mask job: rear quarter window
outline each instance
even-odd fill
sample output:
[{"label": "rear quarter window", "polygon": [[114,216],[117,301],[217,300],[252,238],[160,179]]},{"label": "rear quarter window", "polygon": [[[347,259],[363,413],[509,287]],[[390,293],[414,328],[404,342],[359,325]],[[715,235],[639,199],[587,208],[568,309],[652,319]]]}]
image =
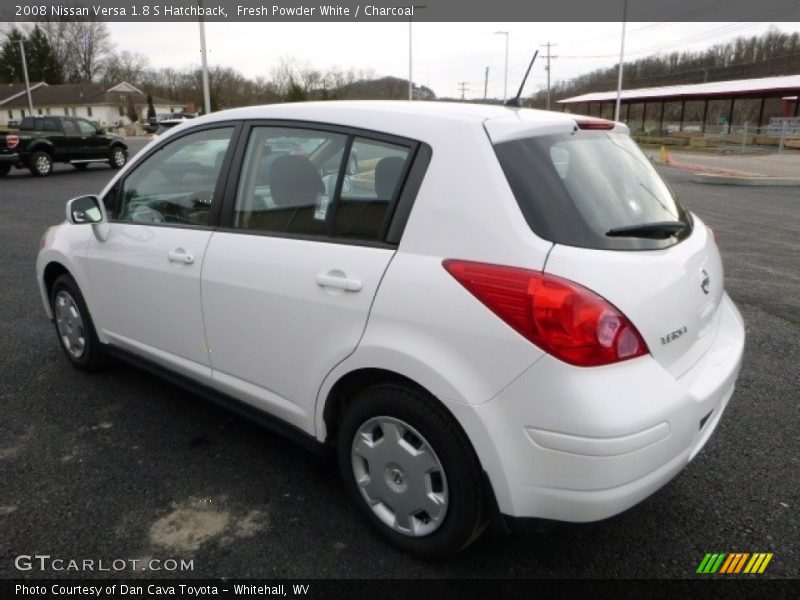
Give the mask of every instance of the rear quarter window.
[{"label": "rear quarter window", "polygon": [[[677,243],[691,233],[691,219],[647,158],[628,135],[613,132],[575,131],[569,134],[533,137],[505,142],[495,145],[496,154],[527,223],[538,236],[552,242],[572,246],[614,250],[663,248]],[[667,222],[680,221],[687,226],[676,236],[660,239],[609,236],[608,232],[617,228]]]}]

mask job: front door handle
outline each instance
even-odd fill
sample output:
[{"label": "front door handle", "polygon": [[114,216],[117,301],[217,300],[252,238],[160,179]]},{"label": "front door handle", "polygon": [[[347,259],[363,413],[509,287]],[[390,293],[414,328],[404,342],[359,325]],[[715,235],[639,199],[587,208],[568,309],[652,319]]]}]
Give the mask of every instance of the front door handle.
[{"label": "front door handle", "polygon": [[321,274],[317,275],[316,280],[317,284],[322,287],[334,288],[348,291],[357,292],[362,289],[362,284],[359,280],[347,278],[344,274],[336,274],[332,272],[331,273]]},{"label": "front door handle", "polygon": [[189,264],[194,264],[194,257],[192,253],[188,252],[182,248],[176,248],[168,253],[168,257],[169,261],[174,263]]}]

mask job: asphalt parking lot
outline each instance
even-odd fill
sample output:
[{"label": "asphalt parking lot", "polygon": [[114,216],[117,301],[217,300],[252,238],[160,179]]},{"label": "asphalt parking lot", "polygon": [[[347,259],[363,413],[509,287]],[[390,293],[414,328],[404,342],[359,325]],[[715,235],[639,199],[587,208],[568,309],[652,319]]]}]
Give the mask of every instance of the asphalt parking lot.
[{"label": "asphalt parking lot", "polygon": [[[470,578],[587,577],[614,578],[691,577],[706,552],[775,552],[764,576],[797,577],[800,572],[800,445],[800,341],[800,188],[705,186],[691,183],[687,172],[666,168],[662,171],[686,204],[714,228],[725,261],[727,289],[745,316],[748,340],[739,386],[715,435],[690,466],[662,490],[632,510],[601,523],[510,535],[489,533],[463,555],[446,562],[423,562],[398,553],[373,533],[346,498],[334,464],[133,367],[118,364],[91,376],[73,369],[65,359],[42,308],[33,274],[42,231],[63,219],[66,198],[99,191],[115,171],[99,164],[82,173],[61,164],[47,180],[16,170],[0,182],[0,538],[0,577],[81,576],[77,574],[16,570],[13,559],[20,554],[46,554],[67,559],[193,559],[193,571],[144,573],[149,576],[226,577]],[[158,311],[157,297],[144,310]],[[116,576],[142,575],[131,570]]]}]

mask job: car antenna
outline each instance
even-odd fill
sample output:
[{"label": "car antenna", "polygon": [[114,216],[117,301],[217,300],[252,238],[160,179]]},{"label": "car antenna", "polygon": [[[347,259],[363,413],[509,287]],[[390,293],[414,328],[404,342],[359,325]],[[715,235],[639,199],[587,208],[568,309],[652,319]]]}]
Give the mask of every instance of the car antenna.
[{"label": "car antenna", "polygon": [[506,101],[504,106],[515,107],[520,107],[520,98],[522,94],[523,90],[525,84],[531,69],[538,55],[538,48],[534,54],[519,88],[517,95],[513,98]]}]

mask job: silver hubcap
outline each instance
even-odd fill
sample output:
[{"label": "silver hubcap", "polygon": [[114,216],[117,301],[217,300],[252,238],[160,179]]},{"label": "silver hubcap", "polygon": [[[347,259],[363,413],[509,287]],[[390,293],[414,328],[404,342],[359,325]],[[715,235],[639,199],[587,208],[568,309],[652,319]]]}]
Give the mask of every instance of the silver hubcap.
[{"label": "silver hubcap", "polygon": [[51,165],[49,159],[45,156],[41,155],[36,158],[36,168],[38,172],[42,174],[46,174],[50,171]]},{"label": "silver hubcap", "polygon": [[121,166],[125,163],[125,158],[124,153],[120,150],[116,150],[113,154],[113,161],[116,166]]},{"label": "silver hubcap", "polygon": [[76,303],[72,296],[66,291],[62,290],[57,293],[54,304],[57,329],[61,340],[64,347],[73,358],[79,359],[84,353],[86,344],[84,324]]},{"label": "silver hubcap", "polygon": [[423,436],[407,423],[393,417],[383,416],[369,419],[356,431],[351,451],[353,473],[362,496],[376,516],[389,527],[402,534],[414,537],[429,535],[441,525],[447,512],[449,496],[444,469],[434,450]]}]

